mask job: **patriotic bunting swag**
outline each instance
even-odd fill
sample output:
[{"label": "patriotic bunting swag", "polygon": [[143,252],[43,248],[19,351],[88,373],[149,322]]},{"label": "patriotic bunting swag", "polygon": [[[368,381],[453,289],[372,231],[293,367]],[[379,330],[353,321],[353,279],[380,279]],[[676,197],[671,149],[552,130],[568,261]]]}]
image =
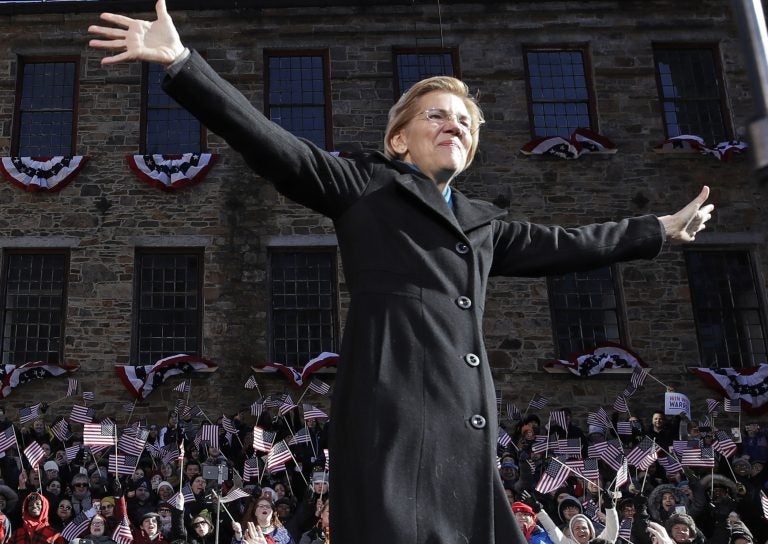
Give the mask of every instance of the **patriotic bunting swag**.
[{"label": "patriotic bunting swag", "polygon": [[584,377],[596,375],[607,369],[616,368],[639,368],[648,366],[638,356],[623,346],[606,342],[601,344],[591,352],[571,355],[570,360],[560,360],[548,362],[547,366],[552,367],[558,364],[563,366],[576,375]]},{"label": "patriotic bunting swag", "polygon": [[747,150],[748,146],[745,142],[737,140],[720,142],[711,146],[707,145],[701,137],[693,135],[680,135],[668,139],[658,145],[653,149],[657,153],[663,154],[692,153],[698,153],[704,155],[711,155],[720,160],[726,163],[735,154],[741,154]]},{"label": "patriotic bunting swag", "polygon": [[691,372],[702,378],[707,385],[731,400],[741,400],[745,411],[752,414],[761,414],[768,411],[768,364],[762,364],[756,367],[738,369],[730,368],[711,369],[702,367],[690,368]]},{"label": "patriotic bunting swag", "polygon": [[182,354],[177,354],[160,360],[153,365],[136,366],[126,365],[116,365],[115,369],[122,383],[136,399],[144,399],[158,386],[170,377],[181,374],[198,372],[207,373],[214,372],[218,369],[217,365],[201,357]]},{"label": "patriotic bunting swag", "polygon": [[33,380],[59,376],[76,370],[80,367],[74,366],[62,366],[49,364],[42,362],[29,362],[19,365],[0,365],[0,380],[2,384],[0,391],[0,399],[4,399],[10,394],[12,390],[22,384],[27,383]]},{"label": "patriotic bunting swag", "polygon": [[553,136],[534,139],[523,146],[520,151],[525,155],[542,155],[547,154],[566,159],[576,159],[587,153],[598,154],[615,154],[617,150],[614,143],[599,134],[584,128],[577,128],[568,139],[558,136]]},{"label": "patriotic bunting swag", "polygon": [[163,190],[177,190],[200,182],[216,162],[218,156],[210,153],[187,153],[180,155],[128,155],[127,160],[130,168],[137,176],[141,180]]},{"label": "patriotic bunting swag", "polygon": [[0,173],[12,184],[27,192],[53,192],[60,191],[73,179],[77,176],[88,160],[86,156],[56,156],[51,158],[31,157],[3,157],[0,161]]},{"label": "patriotic bunting swag", "polygon": [[338,362],[339,358],[337,354],[328,352],[323,352],[317,357],[309,361],[300,372],[292,368],[282,364],[269,362],[261,365],[256,365],[253,370],[258,369],[263,372],[280,372],[294,387],[299,388],[304,385],[309,376],[321,368],[328,366],[335,366]]}]

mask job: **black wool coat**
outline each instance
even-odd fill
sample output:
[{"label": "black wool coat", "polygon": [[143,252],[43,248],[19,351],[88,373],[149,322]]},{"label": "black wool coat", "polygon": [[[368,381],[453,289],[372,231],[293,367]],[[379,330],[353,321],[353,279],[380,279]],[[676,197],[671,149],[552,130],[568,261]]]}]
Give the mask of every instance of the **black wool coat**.
[{"label": "black wool coat", "polygon": [[654,257],[664,240],[658,218],[649,216],[573,229],[503,221],[506,212],[453,191],[454,210],[450,210],[436,184],[404,164],[392,161],[378,153],[354,159],[336,157],[270,123],[234,88],[219,77],[195,52],[180,66],[173,67],[163,86],[169,94],[243,155],[248,164],[287,197],[333,219],[351,298],[332,405],[330,447],[331,538],[334,544],[502,544],[525,543],[504,494],[495,459],[497,432],[495,391],[483,341],[482,322],[487,279],[493,275],[538,276],[594,268],[622,260]]}]

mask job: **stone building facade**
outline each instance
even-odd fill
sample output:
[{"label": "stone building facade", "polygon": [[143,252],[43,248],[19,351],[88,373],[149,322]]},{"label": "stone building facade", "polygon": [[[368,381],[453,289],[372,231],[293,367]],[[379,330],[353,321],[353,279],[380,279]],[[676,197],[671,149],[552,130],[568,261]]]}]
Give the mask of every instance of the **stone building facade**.
[{"label": "stone building facade", "polygon": [[[267,57],[282,52],[310,52],[326,59],[331,134],[327,149],[380,149],[388,111],[396,99],[396,52],[451,51],[454,70],[477,94],[486,119],[475,164],[455,184],[466,195],[491,201],[507,210],[509,219],[571,226],[647,213],[670,214],[689,201],[706,184],[718,209],[707,231],[689,248],[667,246],[656,261],[627,263],[614,268],[618,340],[646,361],[658,381],[647,379],[644,393],[629,402],[643,416],[661,405],[665,385],[687,394],[700,415],[705,398],[714,397],[686,368],[701,366],[704,352],[695,315],[686,251],[736,251],[749,259],[746,269],[754,276],[754,294],[750,299],[752,352],[734,366],[766,363],[766,270],[768,266],[766,188],[752,179],[746,154],[724,161],[697,153],[657,154],[653,149],[671,135],[665,125],[658,77],[657,50],[699,47],[713,51],[713,64],[720,82],[723,139],[743,138],[752,107],[745,68],[728,2],[713,0],[690,2],[603,0],[562,2],[280,2],[224,2],[213,8],[191,2],[168,2],[184,43],[203,52],[209,63],[259,108],[267,108]],[[229,413],[253,401],[253,394],[241,388],[253,365],[273,359],[270,260],[275,248],[319,247],[334,251],[332,222],[287,201],[252,171],[216,134],[205,133],[203,150],[220,155],[203,182],[177,191],[163,191],[140,181],[127,166],[126,156],[142,152],[144,69],[140,64],[101,67],[102,54],[87,47],[87,28],[102,10],[120,8],[136,16],[151,17],[151,2],[73,2],[29,4],[0,3],[0,156],[18,154],[19,71],[27,59],[70,57],[76,65],[76,130],[72,153],[90,158],[78,176],[58,192],[28,192],[3,181],[0,185],[0,259],[6,271],[11,254],[56,250],[66,255],[66,298],[61,362],[81,366],[77,374],[83,389],[96,392],[95,408],[105,415],[130,399],[114,373],[114,364],[137,364],[137,258],[140,253],[185,251],[199,256],[202,272],[199,354],[219,364],[218,372],[192,382],[192,393],[209,414]],[[553,406],[571,406],[577,416],[611,403],[627,384],[629,374],[619,372],[584,378],[545,370],[545,362],[566,357],[555,340],[551,285],[546,279],[493,279],[485,307],[486,342],[502,399],[524,408],[535,391],[551,397]],[[588,154],[576,160],[521,154],[520,149],[533,138],[530,51],[581,51],[587,81],[591,128],[616,144],[616,154]],[[64,395],[62,382],[49,379],[20,386],[2,403],[12,412],[37,400],[55,401]],[[177,395],[167,383],[137,405],[137,413],[156,420]],[[347,301],[342,270],[338,270],[334,306],[337,349]],[[282,391],[287,385],[281,375],[257,375],[263,392]]]}]

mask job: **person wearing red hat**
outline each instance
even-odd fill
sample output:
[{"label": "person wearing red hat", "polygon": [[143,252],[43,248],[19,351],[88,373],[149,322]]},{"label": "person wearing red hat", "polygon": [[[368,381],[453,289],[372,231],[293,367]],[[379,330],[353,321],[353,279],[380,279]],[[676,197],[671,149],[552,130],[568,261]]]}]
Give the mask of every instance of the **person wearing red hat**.
[{"label": "person wearing red hat", "polygon": [[547,533],[542,527],[537,524],[537,516],[532,507],[524,502],[513,502],[512,509],[515,518],[528,543],[531,544],[553,544]]}]

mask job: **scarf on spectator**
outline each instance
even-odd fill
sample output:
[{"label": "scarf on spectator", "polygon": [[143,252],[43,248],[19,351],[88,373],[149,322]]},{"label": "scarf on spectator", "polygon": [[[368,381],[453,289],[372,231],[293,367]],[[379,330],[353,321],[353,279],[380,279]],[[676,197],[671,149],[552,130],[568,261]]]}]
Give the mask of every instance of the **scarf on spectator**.
[{"label": "scarf on spectator", "polygon": [[[32,541],[35,534],[43,527],[49,526],[48,516],[49,510],[49,502],[43,495],[33,492],[28,495],[24,500],[22,509],[23,515],[23,525],[29,539]],[[28,502],[34,498],[40,498],[42,504],[40,516],[33,519],[28,512]]]}]

